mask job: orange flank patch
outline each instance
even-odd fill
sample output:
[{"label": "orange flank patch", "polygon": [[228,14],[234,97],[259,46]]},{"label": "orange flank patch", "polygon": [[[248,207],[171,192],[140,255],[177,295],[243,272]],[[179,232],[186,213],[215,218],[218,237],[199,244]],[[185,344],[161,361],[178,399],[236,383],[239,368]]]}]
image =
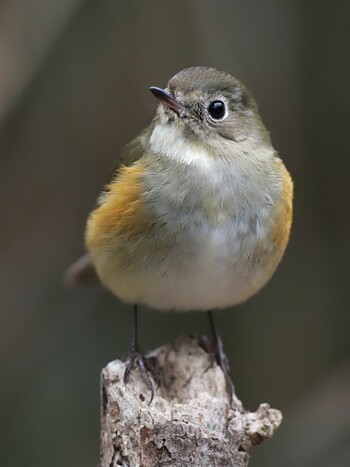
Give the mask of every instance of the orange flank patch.
[{"label": "orange flank patch", "polygon": [[274,219],[274,224],[271,233],[272,241],[275,246],[283,251],[288,243],[290,231],[292,221],[292,217],[293,187],[293,183],[288,171],[281,163],[281,167],[283,182],[283,187],[281,199],[277,209],[276,215]]},{"label": "orange flank patch", "polygon": [[100,206],[92,212],[88,220],[86,234],[86,242],[89,250],[109,245],[114,238],[120,236],[128,237],[136,235],[146,231],[150,228],[151,222],[147,220],[142,212],[142,200],[141,185],[144,172],[144,166],[139,163],[128,167],[124,166],[120,168],[119,172],[115,180],[107,187],[109,191],[106,197],[106,201]]}]

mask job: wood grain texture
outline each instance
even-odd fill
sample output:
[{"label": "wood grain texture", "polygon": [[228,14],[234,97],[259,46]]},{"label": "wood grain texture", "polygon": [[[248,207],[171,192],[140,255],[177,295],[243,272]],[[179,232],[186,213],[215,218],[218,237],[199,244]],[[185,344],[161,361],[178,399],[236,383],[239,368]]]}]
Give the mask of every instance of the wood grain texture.
[{"label": "wood grain texture", "polygon": [[123,380],[126,363],[118,360],[109,363],[102,371],[101,390],[101,467],[139,467],[171,466],[175,467],[192,466],[221,466],[244,467],[248,465],[252,448],[271,437],[282,421],[281,413],[265,404],[261,404],[258,410],[253,413],[245,410],[239,400],[234,396],[231,405],[229,404],[224,377],[220,368],[215,364],[207,371],[211,359],[202,343],[206,341],[188,337],[182,337],[150,353],[149,356],[160,372],[162,383],[156,390],[153,402],[149,405],[149,395],[137,369],[133,373],[130,382],[126,387]]}]

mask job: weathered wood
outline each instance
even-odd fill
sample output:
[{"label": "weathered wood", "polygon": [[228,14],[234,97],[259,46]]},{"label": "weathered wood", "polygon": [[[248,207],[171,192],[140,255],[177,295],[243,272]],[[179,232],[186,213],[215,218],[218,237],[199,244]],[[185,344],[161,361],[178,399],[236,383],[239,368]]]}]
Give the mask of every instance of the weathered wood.
[{"label": "weathered wood", "polygon": [[136,466],[148,467],[161,466],[226,466],[243,467],[248,465],[251,449],[271,437],[282,421],[282,413],[262,403],[256,412],[245,411],[241,402],[234,396],[231,404],[229,404],[223,373],[215,363],[209,368],[211,359],[200,340],[190,337],[181,337],[148,354],[158,369],[162,380],[161,386],[155,389],[154,399],[149,406],[150,395],[137,369],[133,371],[129,383],[125,386],[123,379],[126,363],[119,360],[110,363],[102,370],[101,393],[101,467]]}]

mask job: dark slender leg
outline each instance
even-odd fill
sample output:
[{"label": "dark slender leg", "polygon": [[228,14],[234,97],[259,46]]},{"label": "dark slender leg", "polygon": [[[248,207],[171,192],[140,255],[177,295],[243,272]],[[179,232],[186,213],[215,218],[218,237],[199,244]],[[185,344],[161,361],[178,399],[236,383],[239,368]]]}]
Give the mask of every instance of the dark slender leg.
[{"label": "dark slender leg", "polygon": [[139,349],[138,342],[138,308],[136,303],[133,308],[133,328],[131,348],[130,357],[130,361],[125,371],[124,376],[124,382],[126,385],[129,381],[130,374],[135,364],[139,367],[140,371],[145,383],[151,394],[149,405],[152,401],[154,396],[154,392],[153,385],[150,379],[149,374],[151,374],[155,380],[158,386],[159,384],[159,377],[155,369],[151,363],[147,358],[143,356]]},{"label": "dark slender leg", "polygon": [[208,316],[211,329],[214,338],[213,347],[213,357],[215,358],[217,363],[221,368],[224,374],[229,398],[230,402],[234,392],[234,385],[231,379],[230,374],[230,369],[228,361],[223,349],[223,345],[222,340],[214,321],[213,313],[210,311],[208,311]]}]

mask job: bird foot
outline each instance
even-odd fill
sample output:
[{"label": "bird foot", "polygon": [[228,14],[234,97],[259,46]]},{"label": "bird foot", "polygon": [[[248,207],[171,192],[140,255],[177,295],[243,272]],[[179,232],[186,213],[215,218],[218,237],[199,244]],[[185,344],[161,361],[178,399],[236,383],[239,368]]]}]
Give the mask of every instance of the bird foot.
[{"label": "bird foot", "polygon": [[224,375],[228,397],[231,402],[233,395],[235,391],[234,384],[230,376],[230,368],[229,364],[228,359],[223,349],[223,345],[220,337],[217,339],[212,340],[214,341],[208,342],[207,339],[204,345],[205,350],[209,353],[210,363],[205,372],[212,368],[215,361],[219,367],[220,367]]},{"label": "bird foot", "polygon": [[154,396],[154,388],[150,378],[150,374],[156,383],[158,388],[160,384],[160,378],[158,373],[155,367],[152,363],[150,358],[145,357],[139,350],[133,350],[129,356],[130,360],[125,370],[124,375],[124,384],[128,384],[130,377],[131,372],[137,364],[138,365],[142,377],[151,395],[149,403],[150,406]]}]

